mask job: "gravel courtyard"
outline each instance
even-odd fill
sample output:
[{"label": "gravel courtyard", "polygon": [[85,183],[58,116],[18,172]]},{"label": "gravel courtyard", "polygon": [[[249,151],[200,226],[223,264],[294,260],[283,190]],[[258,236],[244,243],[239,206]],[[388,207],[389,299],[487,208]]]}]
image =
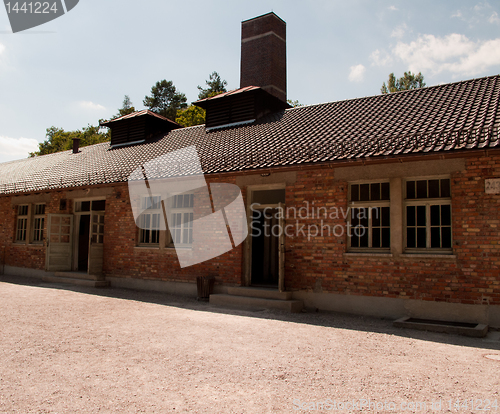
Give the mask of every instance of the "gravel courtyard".
[{"label": "gravel courtyard", "polygon": [[499,332],[492,332],[485,340],[393,328],[391,321],[333,313],[313,313],[291,314],[265,310],[234,310],[218,308],[191,298],[176,297],[166,294],[115,289],[95,289],[46,284],[34,279],[0,276],[0,413],[253,413],[298,412],[382,412],[484,412],[489,400],[490,412],[500,412],[500,375],[500,361],[485,356],[500,356]]}]

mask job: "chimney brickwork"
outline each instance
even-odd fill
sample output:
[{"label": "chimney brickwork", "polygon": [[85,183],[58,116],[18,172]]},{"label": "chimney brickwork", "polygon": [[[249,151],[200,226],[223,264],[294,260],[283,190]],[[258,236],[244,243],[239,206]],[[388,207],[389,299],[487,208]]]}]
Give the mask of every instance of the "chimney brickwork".
[{"label": "chimney brickwork", "polygon": [[287,98],[286,87],[286,23],[272,12],[265,15],[242,22],[241,67],[240,87],[253,86],[258,86],[285,102]]}]

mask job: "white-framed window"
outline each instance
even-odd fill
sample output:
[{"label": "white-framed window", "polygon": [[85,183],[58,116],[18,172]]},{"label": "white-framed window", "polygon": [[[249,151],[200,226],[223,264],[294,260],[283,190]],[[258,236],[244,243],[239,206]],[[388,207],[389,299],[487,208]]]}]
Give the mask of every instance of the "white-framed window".
[{"label": "white-framed window", "polygon": [[364,251],[371,250],[378,251],[389,250],[391,245],[390,234],[390,182],[381,182],[355,183],[349,185],[349,213],[350,227],[348,234],[348,247],[350,251]]},{"label": "white-framed window", "polygon": [[161,196],[144,196],[141,201],[141,206],[143,211],[139,219],[139,245],[159,245],[160,241],[160,220],[162,219],[163,215],[161,200]]},{"label": "white-framed window", "polygon": [[178,194],[171,197],[171,202],[169,214],[170,214],[170,225],[171,245],[190,247],[193,241],[193,223],[194,194]]},{"label": "white-framed window", "polygon": [[43,243],[44,236],[45,214],[45,204],[34,204],[33,226],[33,230],[32,243]]},{"label": "white-framed window", "polygon": [[29,210],[29,205],[18,205],[17,208],[16,234],[16,242],[22,243],[27,241],[28,228]]},{"label": "white-framed window", "polygon": [[27,243],[39,244],[43,243],[44,238],[45,216],[45,204],[41,203],[35,204],[23,204],[17,206],[15,242],[18,243],[29,244]]},{"label": "white-framed window", "polygon": [[409,252],[452,252],[452,226],[451,203],[451,183],[449,178],[427,178],[425,179],[416,179],[406,180],[405,187],[406,194],[405,201],[405,249]]}]

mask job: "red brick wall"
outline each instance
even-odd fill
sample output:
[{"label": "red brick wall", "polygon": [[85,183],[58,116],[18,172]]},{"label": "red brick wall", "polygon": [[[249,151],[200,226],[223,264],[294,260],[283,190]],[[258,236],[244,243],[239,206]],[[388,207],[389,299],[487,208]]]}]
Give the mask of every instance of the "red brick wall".
[{"label": "red brick wall", "polygon": [[[12,266],[41,270],[45,269],[46,250],[44,245],[36,244],[27,245],[24,243],[15,243],[15,238],[17,211],[17,206],[12,204],[12,199],[17,198],[8,196],[6,197],[0,197],[0,263]],[[58,191],[50,193],[50,200],[46,205],[46,214],[55,213],[65,214],[72,212],[71,202],[67,203],[66,210],[60,210],[60,199],[65,198],[67,194],[63,191]],[[47,220],[45,220],[45,224],[44,235],[46,231]]]},{"label": "red brick wall", "polygon": [[[344,294],[405,298],[472,304],[500,304],[500,195],[485,195],[485,178],[500,178],[500,156],[467,159],[467,171],[452,174],[452,198],[453,252],[457,259],[440,259],[405,257],[379,257],[345,256],[347,237],[323,234],[309,240],[300,233],[286,239],[286,288],[294,290],[322,291]],[[181,269],[174,249],[136,248],[138,233],[130,207],[127,184],[115,185],[106,203],[104,250],[104,273],[108,276],[138,278],[169,281],[194,282],[197,275],[215,275],[219,284],[238,285],[242,283],[244,258],[242,245],[208,262]],[[335,180],[334,169],[298,170],[296,183],[286,187],[286,207],[302,207],[306,201],[315,207],[338,207],[347,208],[347,182]],[[11,204],[11,197],[0,197],[0,258],[6,265],[43,269],[45,265],[45,248],[41,246],[20,246],[13,243],[16,211]],[[59,200],[67,197],[64,192],[51,192],[51,199],[46,208],[46,213],[59,213]],[[320,223],[320,219],[307,218],[295,220],[291,218],[285,224],[294,226]],[[345,218],[340,217],[323,219],[326,227],[345,226]],[[207,182],[235,183],[235,177],[207,178]],[[68,202],[66,213],[72,212],[72,203]],[[246,189],[242,189],[243,196],[246,197]]]},{"label": "red brick wall", "polygon": [[[197,276],[215,276],[217,283],[236,285],[241,285],[242,264],[243,260],[241,246],[209,261],[181,269],[174,248],[153,248],[137,247],[138,230],[135,224],[130,205],[127,184],[119,186],[115,187],[113,195],[107,199],[106,210],[104,249],[105,260],[104,273],[109,276],[120,277],[131,277],[154,280],[189,282],[195,282]],[[209,178],[207,182],[215,182],[234,183],[234,178],[217,179]]]},{"label": "red brick wall", "polygon": [[[288,289],[326,291],[344,294],[407,298],[470,304],[500,304],[500,195],[485,194],[485,178],[500,178],[500,156],[468,159],[466,171],[452,175],[452,220],[455,259],[368,257],[343,255],[346,251],[346,237],[317,237],[308,241],[306,237],[286,238],[286,282]],[[298,172],[296,185],[287,187],[287,206],[299,205],[306,201],[318,207],[335,205],[347,209],[347,183],[334,180],[334,170],[323,169]],[[336,220],[325,220],[325,224],[332,226],[345,224],[344,218]],[[318,220],[298,220],[299,224],[318,223]],[[286,222],[295,224],[295,219]]]}]

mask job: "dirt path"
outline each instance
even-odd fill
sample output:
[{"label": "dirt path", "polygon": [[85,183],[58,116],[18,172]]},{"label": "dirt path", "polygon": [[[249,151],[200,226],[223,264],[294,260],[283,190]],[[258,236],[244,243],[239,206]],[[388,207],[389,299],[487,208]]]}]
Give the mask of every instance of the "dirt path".
[{"label": "dirt path", "polygon": [[[447,412],[450,399],[453,412],[485,412],[477,409],[478,400],[496,400],[499,406],[487,412],[500,412],[500,361],[484,358],[489,354],[500,355],[500,341],[493,336],[485,340],[393,328],[390,321],[328,313],[290,314],[267,311],[238,311],[216,308],[208,304],[163,294],[112,289],[63,288],[23,278],[20,284],[12,283],[13,279],[3,276],[0,281],[0,413],[222,413],[315,412],[357,412],[362,405],[367,412]],[[457,399],[470,404],[458,410],[453,407]],[[471,410],[470,399],[475,400],[476,408]]]}]

